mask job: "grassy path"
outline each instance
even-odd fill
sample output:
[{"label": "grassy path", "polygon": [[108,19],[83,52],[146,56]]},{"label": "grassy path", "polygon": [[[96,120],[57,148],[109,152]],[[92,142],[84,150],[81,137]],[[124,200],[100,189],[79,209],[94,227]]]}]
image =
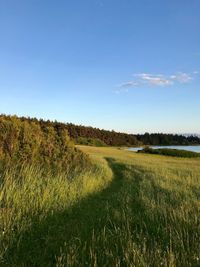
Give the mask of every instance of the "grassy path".
[{"label": "grassy path", "polygon": [[[195,172],[188,184],[186,179],[180,187],[179,178],[183,179],[183,174],[177,167],[180,161],[173,159],[170,164],[168,158],[162,159],[154,157],[149,161],[150,157],[143,156],[143,162],[134,155],[127,153],[125,158],[124,153],[116,150],[116,154],[110,157],[113,152],[108,150],[91,150],[95,157],[105,158],[113,173],[113,179],[105,189],[87,196],[66,210],[55,211],[41,220],[37,216],[28,230],[21,232],[19,238],[8,248],[6,256],[6,266],[108,266],[200,266],[199,256],[200,246],[199,209],[199,195],[197,186]],[[165,167],[153,169],[149,167],[159,163]],[[172,166],[175,161],[176,167]]]},{"label": "grassy path", "polygon": [[[94,232],[95,230],[95,235],[101,235],[103,227],[112,224],[111,211],[116,210],[117,211],[121,205],[118,195],[121,189],[123,181],[121,175],[124,169],[124,165],[122,165],[116,169],[116,174],[113,180],[108,187],[99,193],[93,194],[87,197],[77,204],[64,212],[60,212],[49,215],[44,221],[36,222],[32,224],[32,228],[26,232],[20,234],[20,241],[19,245],[16,243],[10,248],[7,256],[8,263],[10,258],[10,264],[17,264],[17,266],[48,266],[53,266],[60,261],[64,263],[68,262],[67,266],[73,265],[79,266],[80,258],[84,257],[80,260],[83,260],[82,264],[86,265],[94,263],[93,255],[88,255],[89,249],[86,247],[91,245]],[[104,255],[104,251],[99,247],[98,251],[99,255]],[[108,160],[110,165],[113,166],[112,160]],[[64,248],[63,255],[68,254],[62,258],[62,251]],[[56,259],[55,255],[59,255]],[[59,257],[60,251],[61,253],[60,258]]]}]

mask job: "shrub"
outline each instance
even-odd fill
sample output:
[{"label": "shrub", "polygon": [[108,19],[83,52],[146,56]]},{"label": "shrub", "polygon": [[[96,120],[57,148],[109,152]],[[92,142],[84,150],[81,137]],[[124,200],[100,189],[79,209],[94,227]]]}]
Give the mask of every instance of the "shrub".
[{"label": "shrub", "polygon": [[81,169],[89,164],[89,160],[87,156],[77,149],[69,138],[67,130],[63,128],[56,127],[45,125],[41,125],[38,121],[22,120],[14,116],[0,116],[0,156],[1,168],[6,165],[15,165],[19,163],[33,164],[42,166],[51,170],[59,170],[66,171],[69,169],[79,168]]},{"label": "shrub", "polygon": [[107,146],[103,141],[97,138],[93,138],[77,137],[79,138],[75,139],[75,143],[80,145],[84,145],[95,146],[100,147]]},{"label": "shrub", "polygon": [[143,150],[137,151],[140,153],[145,153],[161,155],[169,156],[180,157],[191,158],[200,157],[200,153],[198,153],[190,151],[174,149],[165,148],[159,149],[153,149],[149,147],[145,147]]}]

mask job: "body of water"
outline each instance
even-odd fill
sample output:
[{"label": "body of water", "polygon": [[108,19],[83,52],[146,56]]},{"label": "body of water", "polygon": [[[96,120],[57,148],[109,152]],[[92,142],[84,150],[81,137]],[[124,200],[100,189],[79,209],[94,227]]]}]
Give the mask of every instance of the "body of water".
[{"label": "body of water", "polygon": [[[200,153],[200,146],[149,146],[154,149],[165,148],[173,149],[184,150],[191,151],[195,152]],[[127,149],[131,151],[136,151],[141,150],[144,148],[142,147],[135,147]]]}]

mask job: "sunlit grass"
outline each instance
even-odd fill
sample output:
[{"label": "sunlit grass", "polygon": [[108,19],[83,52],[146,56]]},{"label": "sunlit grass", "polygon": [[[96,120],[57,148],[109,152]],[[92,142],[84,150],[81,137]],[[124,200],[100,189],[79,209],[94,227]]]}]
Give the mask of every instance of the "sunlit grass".
[{"label": "sunlit grass", "polygon": [[80,147],[80,149],[89,154],[96,164],[91,170],[72,177],[68,174],[62,174],[55,176],[49,174],[43,175],[39,169],[25,166],[21,169],[21,173],[16,175],[15,170],[7,171],[1,179],[0,201],[0,260],[1,266],[138,266],[200,266],[200,159],[184,159],[153,155],[139,154],[115,148],[107,148],[85,147]]},{"label": "sunlit grass", "polygon": [[0,262],[5,263],[5,254],[16,240],[16,237],[19,241],[21,233],[28,230],[36,220],[39,223],[44,220],[50,215],[58,212],[62,212],[68,209],[87,196],[92,193],[96,193],[106,187],[112,179],[112,173],[106,165],[106,161],[101,167],[97,164],[89,171],[78,174],[72,179],[69,174],[59,174],[55,176],[49,173],[45,175],[41,170],[36,167],[30,166],[23,166],[19,174],[18,170],[7,170],[1,178],[0,197],[0,250]]}]

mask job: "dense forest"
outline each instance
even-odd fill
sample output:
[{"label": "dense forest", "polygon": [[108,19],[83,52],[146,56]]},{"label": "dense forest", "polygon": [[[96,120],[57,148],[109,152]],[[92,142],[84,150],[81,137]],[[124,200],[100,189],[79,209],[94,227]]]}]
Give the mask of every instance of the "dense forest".
[{"label": "dense forest", "polygon": [[[196,136],[188,136],[173,134],[161,134],[163,133],[152,134],[146,133],[142,135],[137,135],[105,130],[79,125],[75,125],[71,123],[63,123],[55,121],[44,120],[40,119],[23,117],[19,118],[15,116],[0,115],[0,147],[4,142],[4,151],[8,149],[8,155],[13,155],[17,158],[23,146],[23,151],[27,151],[21,156],[24,157],[29,158],[38,153],[38,150],[42,151],[43,159],[46,163],[48,156],[44,155],[54,155],[54,160],[58,157],[65,158],[65,150],[68,150],[67,154],[74,149],[71,140],[76,144],[99,146],[129,146],[152,145],[195,145],[200,144],[200,138]],[[7,144],[2,139],[5,135],[6,132],[6,136],[11,135],[13,139],[15,143],[11,143],[11,136]],[[11,148],[18,152],[12,154]],[[16,140],[20,140],[20,145],[18,144]],[[62,147],[62,153],[58,151]],[[0,156],[2,152],[2,148],[0,149]]]},{"label": "dense forest", "polygon": [[142,144],[140,141],[138,141],[136,136],[132,134],[122,133],[117,132],[113,131],[104,130],[96,128],[83,126],[81,125],[78,126],[70,123],[66,125],[67,128],[70,136],[76,141],[79,143],[80,137],[85,138],[95,138],[96,140],[100,140],[105,144],[109,146],[136,146]]},{"label": "dense forest", "polygon": [[56,132],[63,132],[68,133],[69,137],[77,144],[88,144],[100,146],[104,145],[113,146],[135,146],[140,144],[135,135],[132,134],[120,133],[113,131],[101,130],[101,129],[79,125],[79,126],[69,123],[66,124],[55,121],[51,121],[47,120],[47,121],[41,119],[21,117],[19,118],[15,116],[0,115],[0,118],[3,118],[5,120],[11,120],[14,118],[24,123],[27,122],[30,124],[32,123],[38,125],[41,129],[50,128]]},{"label": "dense forest", "polygon": [[181,135],[175,134],[168,134],[158,133],[152,134],[146,133],[143,135],[136,135],[137,139],[141,142],[146,145],[196,145],[200,144],[200,138],[197,136],[192,136],[194,135],[188,136]]},{"label": "dense forest", "polygon": [[190,135],[192,136],[187,136],[175,134],[168,134],[158,133],[152,134],[146,133],[142,135],[138,135],[123,133],[112,131],[101,130],[101,129],[83,126],[79,126],[72,124],[67,124],[66,126],[70,135],[76,142],[80,143],[80,137],[89,139],[91,138],[100,140],[107,145],[114,146],[129,146],[152,145],[195,145],[200,144],[200,138],[196,136]]}]

